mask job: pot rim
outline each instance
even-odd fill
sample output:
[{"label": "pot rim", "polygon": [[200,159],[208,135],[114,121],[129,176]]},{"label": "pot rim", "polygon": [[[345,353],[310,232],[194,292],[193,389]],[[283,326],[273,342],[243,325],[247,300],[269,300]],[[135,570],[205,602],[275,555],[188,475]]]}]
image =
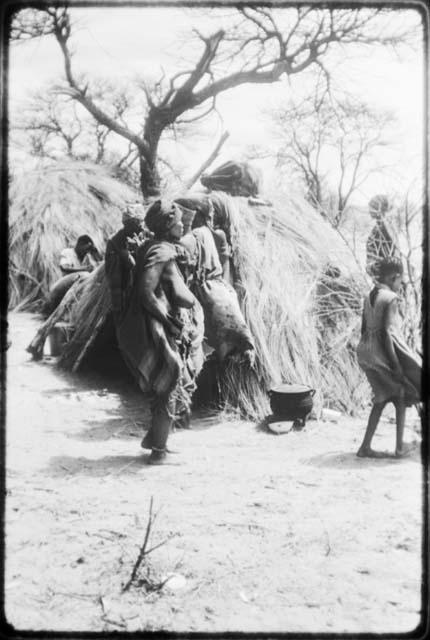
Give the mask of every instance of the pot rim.
[{"label": "pot rim", "polygon": [[278,394],[282,396],[290,396],[302,394],[315,393],[315,390],[310,387],[305,385],[293,384],[287,384],[283,383],[270,388],[269,390],[269,394]]}]

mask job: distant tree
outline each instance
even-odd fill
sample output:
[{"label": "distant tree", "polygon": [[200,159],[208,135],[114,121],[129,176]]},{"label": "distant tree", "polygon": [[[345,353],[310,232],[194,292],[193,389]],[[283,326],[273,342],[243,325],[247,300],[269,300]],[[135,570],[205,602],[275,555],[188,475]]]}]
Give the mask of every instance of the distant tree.
[{"label": "distant tree", "polygon": [[17,11],[12,17],[10,29],[10,41],[17,43],[25,42],[45,35],[52,34],[52,20],[50,11],[42,11],[32,8]]},{"label": "distant tree", "polygon": [[[53,84],[36,92],[27,99],[18,112],[12,116],[12,128],[24,132],[28,138],[31,153],[38,156],[57,157],[65,155],[78,159],[90,159],[96,163],[113,161],[107,144],[112,131],[93,118],[76,101],[56,90]],[[120,122],[130,113],[132,100],[129,92],[101,79],[92,83],[92,91],[100,101],[109,101],[116,120]],[[129,147],[121,156],[116,153],[116,162],[121,165],[129,161],[132,153]]]},{"label": "distant tree", "polygon": [[423,244],[424,234],[424,217],[423,196],[417,188],[418,182],[411,184],[405,193],[393,194],[392,199],[393,205],[392,220],[397,231],[400,252],[404,268],[403,281],[403,330],[410,347],[422,351],[422,340],[423,318],[422,308],[423,282],[423,268],[424,248]]},{"label": "distant tree", "polygon": [[[72,29],[68,7],[58,5],[35,11],[31,9],[29,14],[18,13],[12,26],[12,39],[17,41],[50,33],[56,38],[63,56],[66,84],[62,90],[84,107],[98,123],[128,141],[137,150],[139,165],[141,189],[144,197],[158,194],[160,186],[158,163],[158,150],[160,141],[165,132],[181,123],[191,123],[203,119],[215,110],[217,97],[225,92],[245,84],[265,85],[278,81],[281,77],[295,75],[314,65],[322,66],[326,54],[338,45],[365,44],[396,44],[406,38],[407,30],[390,27],[387,23],[383,32],[379,17],[386,14],[382,8],[369,9],[355,8],[344,9],[303,6],[274,9],[266,7],[240,7],[231,13],[231,19],[224,20],[225,27],[214,30],[208,37],[194,30],[194,36],[201,45],[201,52],[189,66],[183,65],[170,79],[163,76],[152,87],[142,83],[146,96],[146,108],[141,128],[118,121],[111,106],[100,104],[87,82],[76,76],[73,70],[70,43]],[[183,117],[189,111],[189,117]]]},{"label": "distant tree", "polygon": [[278,166],[288,166],[299,178],[304,186],[307,198],[336,228],[343,221],[353,195],[362,185],[372,172],[381,171],[385,168],[377,161],[376,152],[388,144],[388,126],[394,121],[391,113],[374,110],[362,101],[348,97],[336,97],[327,89],[320,91],[317,83],[315,92],[309,97],[298,103],[292,98],[287,106],[277,111],[273,116],[279,136],[280,146],[277,156]]}]

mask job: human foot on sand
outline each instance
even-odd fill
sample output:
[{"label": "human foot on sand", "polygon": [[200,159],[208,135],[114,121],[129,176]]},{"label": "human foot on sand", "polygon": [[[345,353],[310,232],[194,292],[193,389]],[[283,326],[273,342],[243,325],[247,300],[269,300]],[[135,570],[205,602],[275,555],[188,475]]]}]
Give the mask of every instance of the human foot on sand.
[{"label": "human foot on sand", "polygon": [[[150,437],[146,436],[145,436],[141,442],[141,448],[146,449],[152,449],[152,441]],[[169,454],[178,454],[179,452],[180,451],[170,449],[169,447],[165,447],[165,452]]]},{"label": "human foot on sand", "polygon": [[387,452],[376,451],[370,448],[366,448],[360,447],[360,449],[358,450],[356,455],[359,457],[380,458],[387,458],[391,455]]},{"label": "human foot on sand", "polygon": [[43,348],[37,347],[30,344],[26,349],[27,352],[31,354],[34,360],[41,360],[43,357]]},{"label": "human foot on sand", "polygon": [[148,464],[155,465],[160,465],[164,463],[166,459],[167,455],[166,449],[162,449],[152,448],[152,450],[148,460]]},{"label": "human foot on sand", "polygon": [[402,458],[407,456],[411,453],[417,449],[418,443],[414,442],[415,443],[408,443],[403,444],[401,449],[396,449],[395,452],[394,457],[397,458]]}]

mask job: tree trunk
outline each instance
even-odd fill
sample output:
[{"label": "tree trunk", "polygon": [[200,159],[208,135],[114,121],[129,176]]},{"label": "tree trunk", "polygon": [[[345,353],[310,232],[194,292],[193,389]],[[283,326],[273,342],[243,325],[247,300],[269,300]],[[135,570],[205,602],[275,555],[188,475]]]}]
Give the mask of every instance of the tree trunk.
[{"label": "tree trunk", "polygon": [[165,128],[169,123],[162,116],[162,115],[156,107],[152,106],[149,111],[146,119],[143,136],[146,150],[140,149],[139,163],[140,173],[140,182],[142,194],[144,199],[155,197],[160,195],[160,178],[158,170],[158,147],[162,133]]},{"label": "tree trunk", "polygon": [[139,157],[140,185],[142,195],[144,200],[155,197],[160,196],[160,177],[156,165],[156,159],[149,162],[147,158],[140,154]]}]

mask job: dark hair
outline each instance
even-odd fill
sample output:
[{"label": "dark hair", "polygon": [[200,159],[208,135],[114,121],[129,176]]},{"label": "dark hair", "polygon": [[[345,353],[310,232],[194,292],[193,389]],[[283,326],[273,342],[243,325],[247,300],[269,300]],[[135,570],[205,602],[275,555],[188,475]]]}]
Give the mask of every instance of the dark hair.
[{"label": "dark hair", "polygon": [[[403,275],[403,267],[402,263],[400,259],[395,257],[388,257],[380,260],[375,266],[375,274],[378,281],[382,280],[391,275],[396,274]],[[372,307],[373,307],[378,293],[378,288],[376,285],[372,290],[369,295],[369,300]]]},{"label": "dark hair", "polygon": [[84,234],[84,235],[79,236],[76,243],[76,246],[81,246],[84,244],[90,243],[93,247],[94,245],[94,243],[92,239],[89,235]]},{"label": "dark hair", "polygon": [[389,201],[387,196],[383,194],[379,194],[373,197],[372,197],[368,204],[370,210],[372,210],[384,214],[388,211],[389,207]]},{"label": "dark hair", "polygon": [[156,237],[160,237],[167,233],[172,226],[179,217],[179,207],[175,207],[173,202],[165,201],[158,199],[153,202],[146,211],[145,218],[145,223],[147,228],[154,233]]},{"label": "dark hair", "polygon": [[402,263],[400,259],[396,257],[388,257],[380,260],[376,266],[376,273],[378,280],[383,279],[391,275],[396,274],[403,275],[403,267]]},{"label": "dark hair", "polygon": [[93,239],[88,236],[85,233],[83,236],[79,236],[79,237],[76,242],[76,244],[83,244],[89,242],[91,242],[91,244],[94,244]]}]

